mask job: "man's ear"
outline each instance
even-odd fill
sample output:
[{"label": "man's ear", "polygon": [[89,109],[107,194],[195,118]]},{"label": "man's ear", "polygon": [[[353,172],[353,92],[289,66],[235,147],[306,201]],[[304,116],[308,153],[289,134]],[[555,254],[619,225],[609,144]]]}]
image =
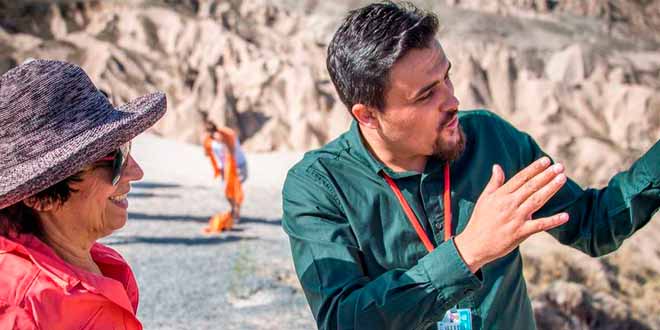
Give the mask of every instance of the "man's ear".
[{"label": "man's ear", "polygon": [[351,114],[352,112],[354,118],[363,126],[370,128],[375,129],[379,127],[379,123],[377,115],[378,110],[372,107],[359,103],[354,105],[351,109]]}]

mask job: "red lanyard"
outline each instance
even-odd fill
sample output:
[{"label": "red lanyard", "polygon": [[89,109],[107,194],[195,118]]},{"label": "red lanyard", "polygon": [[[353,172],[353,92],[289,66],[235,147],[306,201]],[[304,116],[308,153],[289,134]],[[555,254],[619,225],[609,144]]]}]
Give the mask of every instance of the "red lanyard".
[{"label": "red lanyard", "polygon": [[[383,171],[383,176],[395,194],[408,218],[420,239],[429,252],[433,251],[434,247],[430,240],[423,229],[418,219],[403,196],[400,190],[392,178],[391,178]],[[450,239],[452,230],[451,225],[452,216],[451,209],[450,181],[450,174],[449,163],[446,163],[444,167],[444,191],[443,195],[444,215],[444,240],[446,241]]]}]

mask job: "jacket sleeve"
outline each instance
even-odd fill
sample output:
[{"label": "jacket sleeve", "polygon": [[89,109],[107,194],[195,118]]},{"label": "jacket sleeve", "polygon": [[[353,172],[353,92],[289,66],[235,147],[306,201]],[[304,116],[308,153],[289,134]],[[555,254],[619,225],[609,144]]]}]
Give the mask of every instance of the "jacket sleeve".
[{"label": "jacket sleeve", "polygon": [[456,250],[453,240],[441,244],[432,252],[420,259],[416,265],[409,269],[390,269],[375,277],[370,277],[365,273],[362,252],[344,212],[330,183],[320,174],[308,170],[301,173],[295,170],[289,171],[283,192],[283,228],[289,236],[296,271],[319,329],[423,329],[431,326],[442,318],[445,312],[462,298],[481,287],[482,283],[478,277],[471,273]]},{"label": "jacket sleeve", "polygon": [[25,309],[15,306],[4,304],[0,301],[0,329],[15,330],[37,330],[39,329],[36,325],[32,317]]},{"label": "jacket sleeve", "polygon": [[[537,213],[534,217],[542,217],[564,211],[568,212],[571,220],[562,226],[553,229],[548,232],[562,243],[573,247],[593,256],[601,256],[617,249],[623,242],[627,238],[648,223],[660,206],[660,140],[627,170],[616,174],[609,182],[607,186],[601,189],[582,189],[573,180],[568,180],[564,188]],[[544,154],[537,145],[528,137],[536,159]]]}]

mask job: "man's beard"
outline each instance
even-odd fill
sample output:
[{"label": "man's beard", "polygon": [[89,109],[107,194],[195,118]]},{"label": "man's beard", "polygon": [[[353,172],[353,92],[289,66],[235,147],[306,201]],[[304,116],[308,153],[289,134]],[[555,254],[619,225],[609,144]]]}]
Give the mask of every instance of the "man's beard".
[{"label": "man's beard", "polygon": [[433,156],[438,158],[444,162],[449,161],[453,161],[459,158],[463,152],[465,148],[466,137],[463,130],[459,122],[458,128],[459,138],[456,144],[448,145],[445,141],[440,138],[436,141],[434,148]]}]

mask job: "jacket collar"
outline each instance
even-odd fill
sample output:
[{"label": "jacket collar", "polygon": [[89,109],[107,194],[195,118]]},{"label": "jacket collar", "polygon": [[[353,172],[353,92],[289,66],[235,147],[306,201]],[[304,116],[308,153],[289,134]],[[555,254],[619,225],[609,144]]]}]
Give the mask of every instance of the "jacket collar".
[{"label": "jacket collar", "polygon": [[106,276],[95,274],[78,268],[67,263],[56,254],[53,249],[33,235],[27,234],[21,234],[10,238],[0,236],[0,253],[11,253],[21,255],[28,259],[46,275],[65,290],[69,291],[79,285],[90,291],[103,296],[135,315],[137,307],[137,301],[131,302],[128,295],[129,286],[134,285],[131,281],[130,268],[117,252],[96,242],[91,249],[92,257]]}]

